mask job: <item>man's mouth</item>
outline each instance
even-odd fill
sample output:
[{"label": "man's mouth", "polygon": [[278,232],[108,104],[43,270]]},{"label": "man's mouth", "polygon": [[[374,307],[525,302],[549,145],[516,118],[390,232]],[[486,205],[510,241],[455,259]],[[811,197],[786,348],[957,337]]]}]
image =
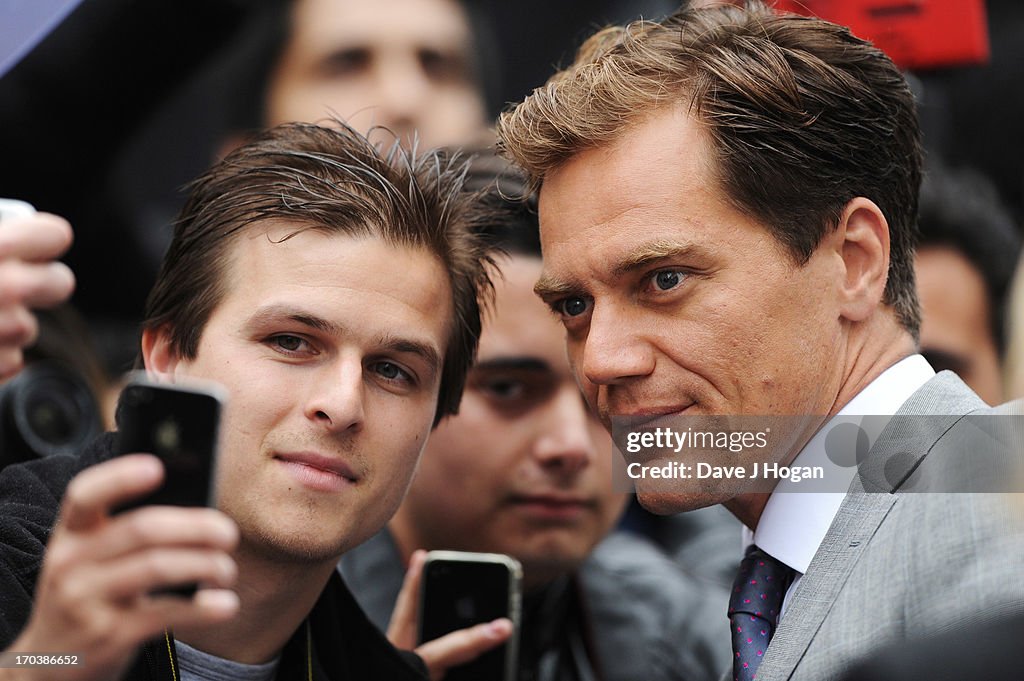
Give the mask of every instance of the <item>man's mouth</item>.
[{"label": "man's mouth", "polygon": [[610,419],[633,428],[642,427],[652,422],[669,417],[679,415],[694,406],[694,402],[679,404],[669,404],[653,406],[647,406],[640,408],[627,408],[610,410]]},{"label": "man's mouth", "polygon": [[594,504],[591,499],[577,495],[556,493],[541,493],[539,494],[525,494],[515,495],[511,498],[511,502],[514,506],[530,516],[540,520],[557,521],[575,520],[592,509]]},{"label": "man's mouth", "polygon": [[327,456],[313,452],[298,452],[294,453],[278,453],[273,458],[280,462],[297,481],[308,487],[321,491],[336,492],[358,483],[359,477],[348,463],[340,458]]}]

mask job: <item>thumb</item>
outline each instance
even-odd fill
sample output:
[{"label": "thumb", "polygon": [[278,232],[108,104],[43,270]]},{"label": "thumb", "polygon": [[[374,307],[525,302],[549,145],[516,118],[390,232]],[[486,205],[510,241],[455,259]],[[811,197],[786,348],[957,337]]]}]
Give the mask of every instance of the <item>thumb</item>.
[{"label": "thumb", "polygon": [[415,651],[424,661],[429,671],[432,681],[442,679],[447,671],[451,668],[471,661],[508,640],[513,632],[512,622],[506,618],[500,618],[491,622],[456,631],[419,646]]},{"label": "thumb", "polygon": [[426,551],[418,550],[413,553],[387,629],[387,638],[396,648],[410,650],[415,646],[417,637],[418,595],[423,566],[426,556]]}]

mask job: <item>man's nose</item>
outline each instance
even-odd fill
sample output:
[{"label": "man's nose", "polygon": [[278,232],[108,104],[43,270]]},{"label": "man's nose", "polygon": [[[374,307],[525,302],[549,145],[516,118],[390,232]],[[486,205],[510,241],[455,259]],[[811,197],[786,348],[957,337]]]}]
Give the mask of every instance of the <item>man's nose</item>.
[{"label": "man's nose", "polygon": [[338,432],[361,429],[365,418],[364,409],[364,396],[365,384],[361,358],[355,356],[347,357],[342,356],[333,361],[325,364],[317,369],[317,375],[309,381],[309,396],[304,410],[306,417],[322,426],[330,432]]},{"label": "man's nose", "polygon": [[403,55],[382,59],[376,75],[376,84],[377,99],[375,103],[379,108],[381,123],[403,135],[410,135],[414,131],[426,105],[432,84],[415,55]]},{"label": "man's nose", "polygon": [[594,306],[587,335],[580,348],[583,357],[573,362],[588,382],[600,385],[613,385],[627,382],[631,379],[648,375],[654,371],[654,354],[650,344],[642,338],[642,322],[615,308]]},{"label": "man's nose", "polygon": [[573,475],[581,471],[592,462],[594,457],[598,455],[597,444],[590,429],[590,417],[583,399],[575,385],[567,384],[558,391],[549,404],[543,423],[543,430],[536,440],[534,446],[534,454],[543,467],[557,469],[560,474]]}]

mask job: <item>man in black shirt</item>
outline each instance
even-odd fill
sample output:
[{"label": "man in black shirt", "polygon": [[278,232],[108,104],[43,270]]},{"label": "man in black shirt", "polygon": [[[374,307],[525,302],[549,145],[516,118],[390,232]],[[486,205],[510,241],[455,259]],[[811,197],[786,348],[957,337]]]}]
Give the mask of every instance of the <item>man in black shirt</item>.
[{"label": "man in black shirt", "polygon": [[[466,206],[457,165],[429,155],[418,162],[397,147],[386,157],[351,130],[297,124],[278,127],[229,156],[194,183],[146,310],[141,356],[150,377],[158,382],[216,381],[228,391],[218,466],[217,509],[148,507],[113,515],[110,510],[159,486],[164,471],[149,454],[112,458],[116,434],[104,436],[77,459],[54,457],[7,468],[0,479],[0,643],[9,652],[78,655],[80,665],[60,668],[0,669],[0,678],[179,679],[178,658],[217,660],[216,666],[282,678],[419,678],[418,661],[403,658],[368,623],[333,571],[340,556],[376,532],[398,507],[431,427],[456,408],[479,333],[478,293],[486,282],[481,251],[465,226]],[[160,589],[187,582],[204,585],[192,599],[154,593]]]}]

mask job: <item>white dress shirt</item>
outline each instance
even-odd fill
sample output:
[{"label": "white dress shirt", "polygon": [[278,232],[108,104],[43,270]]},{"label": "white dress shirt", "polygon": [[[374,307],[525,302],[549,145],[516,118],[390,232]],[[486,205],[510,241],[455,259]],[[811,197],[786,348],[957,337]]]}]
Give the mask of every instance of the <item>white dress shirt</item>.
[{"label": "white dress shirt", "polygon": [[[744,527],[744,546],[752,543],[773,557],[795,570],[797,574],[785,596],[780,616],[784,615],[791,596],[822,542],[846,495],[842,492],[800,492],[790,480],[782,479],[771,494],[754,533]],[[792,462],[791,466],[819,465],[827,460],[824,446],[829,424],[838,419],[872,415],[893,416],[908,398],[935,375],[935,371],[920,354],[905,358],[886,370],[859,393],[817,432]],[[841,468],[833,466],[829,475],[847,476],[845,480],[833,477],[829,484],[841,484],[836,489],[847,489],[857,474],[856,467]]]}]

